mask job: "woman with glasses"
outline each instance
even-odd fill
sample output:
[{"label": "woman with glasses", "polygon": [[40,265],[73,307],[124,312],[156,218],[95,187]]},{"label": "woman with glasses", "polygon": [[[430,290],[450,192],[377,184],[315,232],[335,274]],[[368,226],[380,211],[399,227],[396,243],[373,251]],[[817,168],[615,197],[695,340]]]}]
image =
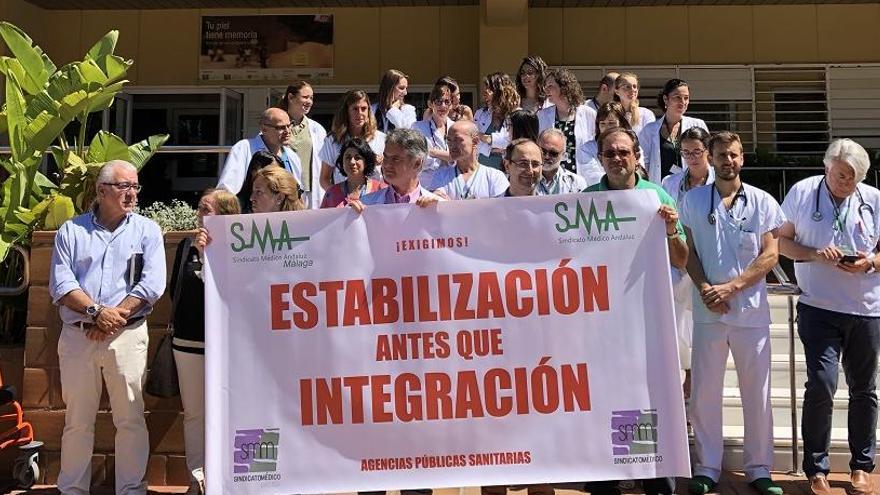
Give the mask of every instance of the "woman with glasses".
[{"label": "woman with glasses", "polygon": [[[623,107],[619,102],[613,101],[600,105],[595,120],[595,138],[585,142],[577,149],[577,174],[586,179],[588,186],[598,183],[605,172],[599,157],[597,140],[599,135],[606,130],[618,127],[625,129],[630,129],[630,125]],[[639,167],[638,171],[642,176],[642,153],[640,148]]]},{"label": "woman with glasses", "polygon": [[479,148],[480,152],[478,159],[481,164],[503,171],[502,167],[503,149],[495,143],[500,140],[500,136],[508,133],[508,115],[520,105],[520,98],[515,86],[507,74],[500,72],[496,72],[489,75],[483,80],[482,97],[486,106],[476,112],[475,121],[481,135]]},{"label": "woman with glasses", "polygon": [[625,112],[627,120],[632,130],[638,134],[645,125],[656,120],[654,113],[650,109],[639,106],[639,95],[640,85],[637,75],[631,72],[624,72],[619,75],[615,81],[615,99],[620,102]]},{"label": "woman with glasses", "polygon": [[[686,193],[694,188],[714,182],[714,169],[709,165],[708,152],[709,133],[700,127],[693,127],[683,133],[680,140],[681,156],[686,166],[685,170],[666,177],[662,182],[662,186],[676,202],[677,209],[681,210],[681,203]],[[683,388],[685,400],[689,400],[690,394],[691,360],[691,348],[693,331],[692,302],[693,283],[685,270],[672,269],[671,273],[672,277],[681,369],[685,372]]]},{"label": "woman with glasses", "polygon": [[346,179],[335,167],[342,145],[347,139],[359,137],[367,141],[377,157],[377,163],[381,165],[381,158],[384,150],[385,134],[377,129],[376,121],[372,113],[368,95],[362,90],[351,90],[346,93],[341,100],[333,119],[330,133],[326,138],[320,153],[321,160],[320,185],[326,191],[335,183],[341,182]]},{"label": "woman with glasses", "polygon": [[421,184],[430,190],[432,189],[434,175],[439,169],[448,165],[450,161],[449,150],[446,140],[448,129],[454,122],[449,117],[449,112],[453,105],[452,93],[447,85],[442,84],[438,81],[431,90],[428,100],[428,107],[430,111],[425,119],[413,124],[412,129],[416,130],[425,136],[428,144],[428,157],[423,166],[419,179]]},{"label": "woman with glasses", "polygon": [[554,127],[560,130],[566,137],[566,147],[561,166],[571,172],[577,172],[576,150],[586,142],[595,139],[595,112],[584,103],[584,96],[580,85],[575,76],[570,70],[562,68],[557,68],[547,71],[544,88],[551,105],[538,112],[539,126],[539,131]]},{"label": "woman with glasses", "polygon": [[680,79],[670,79],[666,84],[658,96],[658,105],[665,113],[662,117],[646,125],[639,134],[639,138],[644,150],[645,164],[650,182],[660,183],[661,179],[669,174],[682,171],[680,148],[680,136],[687,130],[694,127],[700,127],[708,132],[708,128],[703,120],[690,117],[684,115],[688,108],[690,97],[688,84]]},{"label": "woman with glasses", "polygon": [[336,164],[338,170],[346,177],[345,181],[333,185],[326,193],[321,204],[321,208],[331,208],[347,206],[351,201],[356,200],[368,193],[374,192],[387,187],[387,183],[370,178],[376,166],[376,155],[365,141],[360,138],[353,138],[345,142]]},{"label": "woman with glasses", "polygon": [[[199,229],[195,242],[189,239],[180,242],[177,249],[169,283],[169,293],[176,296],[176,303],[172,317],[173,327],[172,343],[184,415],[183,425],[186,461],[189,472],[202,468],[205,463],[205,360],[204,283],[202,279],[202,252],[208,238],[202,222],[206,216],[240,214],[240,207],[236,196],[224,189],[208,189],[201,196],[197,210]],[[188,494],[200,494],[197,480],[191,479]]]},{"label": "woman with glasses", "polygon": [[516,80],[516,88],[521,100],[520,105],[522,109],[536,112],[548,104],[544,90],[544,82],[547,65],[540,56],[528,56],[523,59],[517,73]]},{"label": "woman with glasses", "polygon": [[[305,189],[309,194],[310,204],[313,208],[320,203],[320,186],[319,181],[321,160],[319,154],[327,133],[323,126],[306,116],[314,105],[314,92],[311,86],[305,81],[297,81],[287,87],[285,94],[278,107],[287,111],[291,124],[290,134],[285,144],[297,154],[302,165],[302,172],[301,181]],[[243,205],[249,204],[250,190],[246,196],[238,195]]]},{"label": "woman with glasses", "polygon": [[379,88],[378,101],[372,105],[372,110],[376,120],[378,129],[384,133],[388,133],[395,128],[409,128],[416,120],[416,111],[415,107],[404,102],[404,98],[407,94],[408,82],[408,76],[399,70],[389,69],[382,77]]},{"label": "woman with glasses", "polygon": [[[460,88],[458,82],[450,76],[443,76],[435,82],[435,85],[441,85],[447,87],[450,92],[452,103],[447,116],[453,121],[464,120],[474,120],[474,114],[472,109],[468,106],[461,103],[461,97]],[[423,120],[428,119],[432,113],[429,105],[423,113]]]}]

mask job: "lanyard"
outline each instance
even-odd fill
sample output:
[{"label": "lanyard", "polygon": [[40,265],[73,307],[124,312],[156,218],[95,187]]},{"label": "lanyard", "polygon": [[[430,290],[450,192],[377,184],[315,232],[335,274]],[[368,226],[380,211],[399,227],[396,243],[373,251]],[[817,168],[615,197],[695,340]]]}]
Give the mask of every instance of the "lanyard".
[{"label": "lanyard", "polygon": [[[441,139],[439,144],[436,135],[438,128],[433,118],[430,118],[429,123],[429,132],[431,137],[432,143],[434,147],[445,151],[448,150],[448,146],[444,138],[442,141]],[[448,133],[448,128],[446,130]]]},{"label": "lanyard", "polygon": [[476,169],[472,174],[469,180],[467,181],[459,177],[461,173],[457,166],[455,166],[455,176],[454,183],[458,199],[475,199],[475,194],[473,190],[477,176],[481,171],[481,165],[478,164]]}]

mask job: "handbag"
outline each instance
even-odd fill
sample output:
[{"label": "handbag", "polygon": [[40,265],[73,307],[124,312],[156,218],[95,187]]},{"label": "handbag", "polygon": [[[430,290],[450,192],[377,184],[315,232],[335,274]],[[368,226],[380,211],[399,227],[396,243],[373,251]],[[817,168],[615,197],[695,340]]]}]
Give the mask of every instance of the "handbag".
[{"label": "handbag", "polygon": [[172,322],[169,322],[155,355],[150,365],[148,376],[145,386],[145,391],[151,395],[163,398],[171,398],[180,395],[179,383],[176,365],[173,353],[173,321],[183,282],[183,276],[186,262],[192,242],[192,238],[186,238],[182,249],[177,272],[177,281],[172,299],[171,310],[170,314]]}]

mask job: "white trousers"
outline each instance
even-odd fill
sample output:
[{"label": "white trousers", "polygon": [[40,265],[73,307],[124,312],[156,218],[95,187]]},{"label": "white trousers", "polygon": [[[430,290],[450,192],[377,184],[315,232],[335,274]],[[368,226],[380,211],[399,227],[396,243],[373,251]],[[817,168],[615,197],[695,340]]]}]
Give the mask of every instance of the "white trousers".
[{"label": "white trousers", "polygon": [[673,286],[674,303],[675,307],[677,336],[680,366],[682,370],[690,370],[692,365],[693,315],[693,309],[692,311],[694,285],[689,276],[686,275]]},{"label": "white trousers", "polygon": [[190,472],[191,484],[196,481],[191,474],[194,469],[203,468],[205,463],[205,359],[204,355],[173,350],[177,369],[181,398],[184,410],[184,437],[187,466]]},{"label": "white trousers", "polygon": [[722,416],[722,402],[724,375],[729,351],[733,355],[740,389],[744,418],[744,471],[748,481],[769,476],[773,458],[773,428],[770,398],[770,352],[769,327],[750,328],[733,326],[720,323],[695,323],[693,336],[691,418],[695,439],[695,456],[694,475],[707,476],[717,481],[721,475],[723,447]]},{"label": "white trousers", "polygon": [[102,390],[102,378],[108,390],[113,420],[116,429],[115,444],[115,493],[121,495],[146,494],[147,486],[144,479],[149,455],[149,438],[144,416],[143,388],[147,361],[148,333],[146,321],[125,328],[116,335],[99,342],[89,340],[79,326],[63,325],[58,345],[58,349],[63,400],[66,404],[65,425],[63,432],[60,471],[57,484],[62,495],[89,495],[96,415],[98,411]]}]

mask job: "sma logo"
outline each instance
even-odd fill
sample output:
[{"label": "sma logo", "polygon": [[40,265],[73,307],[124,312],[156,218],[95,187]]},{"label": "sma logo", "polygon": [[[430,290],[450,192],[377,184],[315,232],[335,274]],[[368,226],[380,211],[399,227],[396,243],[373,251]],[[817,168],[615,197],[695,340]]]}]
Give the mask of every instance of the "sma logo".
[{"label": "sma logo", "polygon": [[604,210],[604,218],[600,216],[594,200],[590,200],[589,210],[585,212],[580,200],[577,200],[575,210],[571,213],[569,206],[566,202],[560,202],[556,204],[554,209],[556,214],[560,220],[555,225],[557,232],[564,233],[574,229],[586,229],[587,234],[593,234],[593,226],[595,225],[597,233],[608,232],[612,226],[616,232],[620,230],[620,223],[636,221],[636,217],[619,217],[615,214],[611,200],[607,201]]},{"label": "sma logo", "polygon": [[273,253],[282,249],[291,250],[296,242],[305,242],[311,238],[308,236],[291,236],[286,220],[282,220],[280,231],[276,234],[272,229],[270,222],[267,218],[261,231],[255,220],[251,222],[249,234],[245,233],[245,227],[242,223],[238,222],[233,223],[230,227],[230,234],[235,238],[235,242],[231,243],[230,246],[233,252],[239,253],[247,249],[251,249],[258,246],[261,254],[265,254],[268,246]]}]

